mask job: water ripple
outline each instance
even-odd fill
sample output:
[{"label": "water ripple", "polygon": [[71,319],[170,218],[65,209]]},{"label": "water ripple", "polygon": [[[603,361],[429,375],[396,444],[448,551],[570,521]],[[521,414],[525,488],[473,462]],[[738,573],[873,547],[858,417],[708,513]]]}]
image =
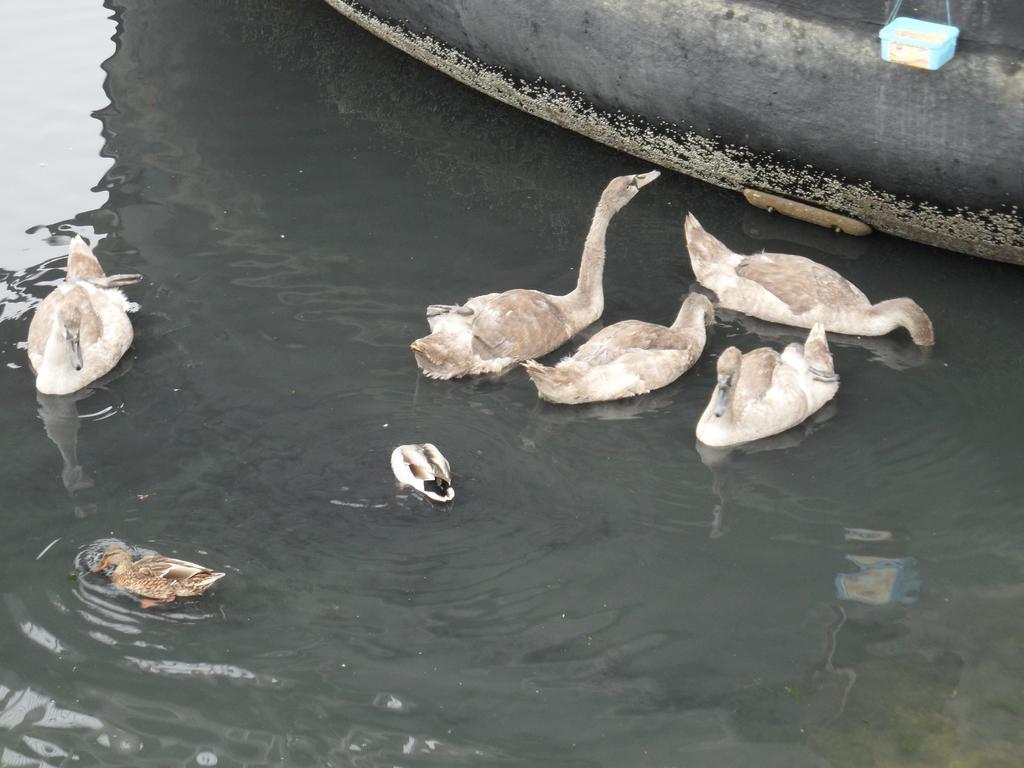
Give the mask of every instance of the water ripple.
[{"label": "water ripple", "polygon": [[19,271],[0,270],[0,323],[7,321],[15,321],[31,312],[56,286],[64,281],[66,273],[66,253]]},{"label": "water ripple", "polygon": [[203,609],[204,601],[200,599],[179,598],[160,610],[135,608],[138,599],[118,587],[105,575],[93,573],[93,569],[106,549],[114,544],[126,547],[134,559],[148,555],[158,554],[155,550],[128,545],[116,539],[100,539],[84,546],[77,553],[74,565],[79,577],[76,582],[74,596],[86,606],[80,612],[90,614],[88,621],[119,633],[133,635],[139,634],[141,621],[156,622],[194,622],[213,618],[216,614]]},{"label": "water ripple", "polygon": [[476,746],[456,743],[451,740],[425,735],[411,735],[397,731],[368,727],[356,727],[349,731],[331,751],[330,758],[355,768],[383,768],[398,765],[407,760],[415,760],[427,757],[432,762],[444,765],[478,765],[482,763],[489,765],[500,765],[520,762],[493,750]]}]

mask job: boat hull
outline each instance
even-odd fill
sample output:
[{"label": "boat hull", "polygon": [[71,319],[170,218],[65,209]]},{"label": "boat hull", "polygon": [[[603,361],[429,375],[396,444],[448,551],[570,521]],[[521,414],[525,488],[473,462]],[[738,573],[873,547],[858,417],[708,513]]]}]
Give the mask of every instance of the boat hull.
[{"label": "boat hull", "polygon": [[[326,0],[334,8],[388,42],[462,82],[525,111],[652,162],[729,189],[766,191],[848,216],[896,236],[983,257],[1024,264],[1024,178],[1019,157],[1024,145],[1024,71],[1008,25],[987,21],[986,40],[963,31],[957,57],[936,73],[880,61],[876,4],[857,0],[838,10],[797,2],[782,9],[767,0],[650,0],[646,2],[527,0],[504,4],[448,0]],[[1019,16],[1024,22],[1024,10],[1006,9],[1001,13]]]}]

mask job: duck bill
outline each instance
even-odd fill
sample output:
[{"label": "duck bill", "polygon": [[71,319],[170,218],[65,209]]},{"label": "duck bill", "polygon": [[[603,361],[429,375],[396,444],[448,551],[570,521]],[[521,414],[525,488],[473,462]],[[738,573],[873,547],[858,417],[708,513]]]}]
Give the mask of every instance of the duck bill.
[{"label": "duck bill", "polygon": [[70,357],[72,365],[76,371],[80,371],[83,366],[81,351],[80,340],[78,336],[74,336],[68,340]]},{"label": "duck bill", "polygon": [[92,573],[99,573],[103,571],[107,568],[107,561],[104,559],[91,569]]},{"label": "duck bill", "polygon": [[719,383],[714,394],[713,405],[713,414],[716,418],[720,418],[726,411],[728,404],[731,387],[729,383]]}]

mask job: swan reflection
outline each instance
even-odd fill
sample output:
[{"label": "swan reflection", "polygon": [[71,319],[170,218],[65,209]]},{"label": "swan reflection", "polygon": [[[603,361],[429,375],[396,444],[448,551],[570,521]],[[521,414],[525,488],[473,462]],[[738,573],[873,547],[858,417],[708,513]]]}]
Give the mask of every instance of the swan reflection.
[{"label": "swan reflection", "polygon": [[78,444],[80,425],[83,420],[104,420],[124,407],[118,397],[116,405],[107,405],[84,414],[80,413],[78,403],[88,399],[98,392],[111,392],[105,385],[124,374],[131,366],[130,360],[124,360],[98,384],[67,395],[50,395],[37,392],[38,414],[43,423],[45,434],[57,447],[63,462],[61,477],[63,484],[68,492],[72,494],[94,487],[94,481],[85,471],[79,459]]},{"label": "swan reflection", "polygon": [[61,473],[62,482],[70,494],[93,487],[94,481],[85,472],[78,458],[78,438],[80,426],[80,419],[76,403],[80,400],[87,398],[94,392],[90,388],[68,395],[48,395],[37,392],[37,400],[40,407],[38,413],[43,422],[46,435],[57,446],[63,461],[63,467]]},{"label": "swan reflection", "polygon": [[[931,347],[921,347],[914,344],[905,336],[857,336],[829,333],[828,342],[837,360],[837,369],[842,370],[842,349],[859,348],[868,352],[871,361],[880,363],[893,370],[904,370],[924,365],[931,357]],[[803,341],[807,332],[800,328],[768,322],[746,315],[716,306],[715,310],[720,322],[738,325],[747,333],[783,346],[790,343]]]},{"label": "swan reflection", "polygon": [[725,520],[725,511],[728,503],[735,495],[733,488],[737,473],[736,460],[743,455],[793,448],[802,444],[804,440],[819,429],[837,413],[837,406],[834,402],[828,404],[801,424],[783,433],[747,443],[724,447],[712,447],[695,440],[695,449],[701,461],[712,473],[712,489],[719,501],[713,509],[709,523],[709,538],[718,538],[728,532]]},{"label": "swan reflection", "polygon": [[534,450],[550,437],[572,424],[590,421],[621,421],[639,419],[647,415],[668,409],[676,399],[678,388],[672,386],[629,399],[574,405],[559,405],[538,401],[529,414],[526,426],[520,434],[520,442],[525,449]]}]

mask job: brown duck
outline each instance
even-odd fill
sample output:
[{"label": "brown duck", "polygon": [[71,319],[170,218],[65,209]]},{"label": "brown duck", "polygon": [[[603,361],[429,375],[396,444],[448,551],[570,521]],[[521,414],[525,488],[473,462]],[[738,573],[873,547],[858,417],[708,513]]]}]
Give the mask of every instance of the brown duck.
[{"label": "brown duck", "polygon": [[98,573],[110,567],[115,568],[109,577],[121,589],[144,598],[141,604],[144,609],[158,604],[171,602],[178,597],[188,597],[200,595],[225,575],[197,564],[160,555],[145,556],[135,561],[127,549],[122,546],[116,545],[108,548],[93,571]]}]

